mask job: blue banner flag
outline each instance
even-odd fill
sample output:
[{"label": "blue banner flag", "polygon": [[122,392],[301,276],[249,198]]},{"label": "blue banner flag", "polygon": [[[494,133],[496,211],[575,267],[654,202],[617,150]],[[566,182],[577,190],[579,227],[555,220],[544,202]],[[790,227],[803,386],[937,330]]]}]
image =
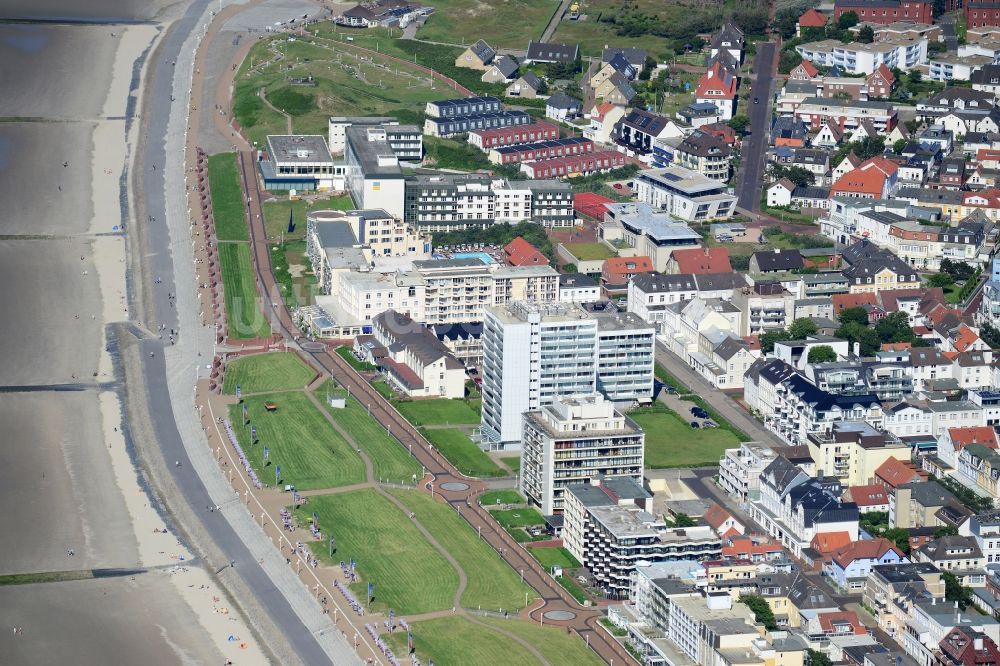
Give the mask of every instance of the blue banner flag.
[{"label": "blue banner flag", "polygon": [[356,563],[353,557],[350,561],[350,569],[351,573],[355,573]]},{"label": "blue banner flag", "polygon": [[238,401],[241,397],[241,386],[237,385],[235,390]]},{"label": "blue banner flag", "polygon": [[374,586],[373,582],[368,582],[368,599],[370,603],[373,598]]},{"label": "blue banner flag", "polygon": [[244,419],[246,419],[248,415],[248,409],[246,404],[244,403],[242,407],[242,411]]},{"label": "blue banner flag", "polygon": [[412,632],[408,632],[407,635],[407,640],[408,650],[412,652],[413,650],[413,639]]},{"label": "blue banner flag", "polygon": [[[269,447],[264,446],[263,451],[263,459],[265,462],[269,460]],[[293,501],[297,500],[296,493],[293,493]]]},{"label": "blue banner flag", "polygon": [[277,465],[275,469],[276,477],[276,484],[277,486],[280,482],[281,476],[281,469],[280,465]]},{"label": "blue banner flag", "polygon": [[252,426],[251,427],[251,441],[252,443],[256,441],[257,436],[256,431],[256,426],[254,425]]}]

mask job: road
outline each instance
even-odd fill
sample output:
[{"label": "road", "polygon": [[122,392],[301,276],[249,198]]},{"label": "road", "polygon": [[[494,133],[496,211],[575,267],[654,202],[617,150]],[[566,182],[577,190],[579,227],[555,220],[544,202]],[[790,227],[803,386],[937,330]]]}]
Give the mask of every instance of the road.
[{"label": "road", "polygon": [[[337,354],[329,351],[312,351],[315,345],[308,345],[309,350],[302,349],[314,366],[327,373],[370,409],[371,414],[427,471],[425,490],[447,502],[466,520],[512,569],[522,574],[524,581],[539,593],[542,601],[526,614],[530,620],[561,626],[576,633],[609,664],[632,664],[636,663],[622,645],[612,639],[599,625],[600,611],[584,608],[569,595],[520,544],[513,539],[478,502],[478,495],[487,489],[486,483],[462,475],[379,393]],[[254,268],[259,289],[264,298],[264,308],[284,337],[295,346],[300,333],[282,299],[274,277],[269,244],[266,239],[260,184],[255,172],[253,153],[246,147],[238,153],[242,184],[250,202],[248,207]],[[573,619],[565,621],[551,620],[544,616],[551,611],[564,611],[573,614]]]},{"label": "road", "polygon": [[784,445],[775,434],[769,431],[731,398],[710,384],[686,363],[658,342],[656,352],[656,361],[693,392],[705,399],[730,423],[750,436],[752,440],[769,447]]},{"label": "road", "polygon": [[[770,110],[772,98],[771,91],[777,65],[777,45],[772,42],[762,42],[757,45],[757,54],[754,66],[756,77],[751,86],[751,94],[746,114],[750,119],[750,135],[744,139],[741,155],[741,175],[737,184],[738,207],[749,212],[755,212],[760,208],[761,183],[764,171],[764,157],[767,146],[771,115]],[[755,105],[753,99],[759,100]]]},{"label": "road", "polygon": [[958,46],[957,35],[955,27],[956,17],[955,13],[939,16],[938,23],[941,28],[942,35],[948,51],[951,52],[956,52]]},{"label": "road", "polygon": [[553,15],[543,32],[540,39],[541,42],[546,42],[550,41],[564,15],[572,4],[574,0],[562,0],[560,5]]},{"label": "road", "polygon": [[[345,641],[336,641],[331,631],[325,638],[321,610],[291,572],[263,559],[258,545],[271,542],[262,532],[247,532],[248,513],[236,507],[226,512],[205,514],[203,506],[223,503],[233,495],[209,452],[193,411],[176,412],[174,383],[187,381],[187,394],[197,361],[195,345],[211,334],[200,328],[190,255],[189,234],[184,191],[184,128],[188,107],[184,77],[192,75],[194,50],[211,4],[210,0],[196,0],[170,29],[151,57],[145,85],[141,134],[144,142],[138,147],[134,185],[138,220],[157,219],[158,223],[141,224],[141,270],[132,276],[134,290],[140,294],[145,308],[133,298],[132,306],[150,330],[157,324],[182,331],[179,345],[166,349],[158,338],[142,342],[144,393],[130,399],[145,399],[162,458],[181,464],[168,466],[172,481],[180,491],[168,499],[172,507],[183,503],[200,524],[184,526],[210,536],[223,561],[238,563],[219,577],[234,576],[240,579],[239,588],[252,592],[251,604],[262,610],[285,637],[301,663],[362,663]],[[207,456],[208,464],[189,456],[181,433],[195,427],[202,441],[194,441],[192,451]],[[176,308],[168,295],[176,294]],[[255,543],[254,552],[246,543]]]}]

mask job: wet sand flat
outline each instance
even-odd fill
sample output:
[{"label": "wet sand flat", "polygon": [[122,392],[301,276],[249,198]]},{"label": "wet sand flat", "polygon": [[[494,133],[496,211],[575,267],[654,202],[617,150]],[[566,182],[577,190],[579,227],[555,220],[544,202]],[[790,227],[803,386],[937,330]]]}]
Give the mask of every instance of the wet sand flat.
[{"label": "wet sand flat", "polygon": [[[4,94],[0,96],[0,117],[34,117],[54,119],[90,119],[100,114],[111,79],[111,68],[107,65],[114,60],[117,36],[122,30],[114,26],[87,26],[9,24],[0,26],[0,61],[5,72]],[[17,73],[16,85],[10,85],[12,73]]]},{"label": "wet sand flat", "polygon": [[91,242],[85,238],[0,241],[0,284],[6,285],[0,292],[0,344],[0,358],[4,359],[2,384],[11,386],[77,382],[84,378],[93,382],[92,374],[97,370],[102,337],[101,304],[98,279],[91,256]]},{"label": "wet sand flat", "polygon": [[[6,393],[0,403],[0,423],[4,423],[3,457],[5,462],[0,467],[0,488],[4,489],[5,510],[0,511],[0,533],[11,536],[0,540],[0,574],[54,571],[111,567],[135,567],[139,562],[135,538],[121,491],[116,483],[102,432],[100,406],[96,390],[72,392]],[[70,557],[66,548],[73,548],[76,554]]]},{"label": "wet sand flat", "polygon": [[[168,572],[155,571],[134,577],[135,582],[126,577],[0,587],[0,664],[71,664],[83,666],[114,664],[142,664],[146,666],[176,666],[180,664],[222,664],[222,656],[207,647],[203,629],[174,589]],[[22,635],[14,636],[13,626],[23,627]]]},{"label": "wet sand flat", "polygon": [[[4,201],[4,212],[0,217],[0,234],[27,235],[62,235],[84,233],[90,228],[91,198],[88,188],[91,170],[90,159],[94,122],[11,122],[0,124],[0,201]],[[63,167],[63,162],[68,162],[70,167]]]},{"label": "wet sand flat", "polygon": [[57,21],[62,20],[77,21],[100,21],[105,22],[149,20],[157,16],[163,8],[176,5],[176,0],[88,0],[84,2],[72,2],[65,0],[5,0],[3,13],[6,18]]}]

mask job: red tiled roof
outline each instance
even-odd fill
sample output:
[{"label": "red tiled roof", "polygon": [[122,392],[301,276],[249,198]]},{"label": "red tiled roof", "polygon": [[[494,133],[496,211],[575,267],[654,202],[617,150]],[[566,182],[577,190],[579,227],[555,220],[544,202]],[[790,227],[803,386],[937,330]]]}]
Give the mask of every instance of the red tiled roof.
[{"label": "red tiled roof", "polygon": [[920,480],[920,475],[913,467],[902,462],[894,457],[890,457],[880,466],[875,470],[875,476],[884,480],[886,484],[893,488],[897,488],[899,486],[915,480]]},{"label": "red tiled roof", "polygon": [[803,60],[797,67],[801,68],[805,74],[811,78],[815,77],[819,74],[819,70],[812,62],[807,60]]},{"label": "red tiled roof", "polygon": [[959,450],[970,444],[979,444],[989,448],[995,449],[1000,448],[996,432],[991,426],[980,426],[978,427],[956,427],[948,429],[949,436],[956,450]]},{"label": "red tiled roof", "polygon": [[835,294],[831,296],[834,314],[836,317],[842,310],[857,307],[862,307],[865,305],[876,305],[876,295],[871,293],[865,293],[861,294]]},{"label": "red tiled roof", "polygon": [[830,191],[830,196],[838,195],[865,194],[875,198],[881,198],[885,186],[886,176],[880,169],[875,168],[863,170],[859,167],[845,174],[835,182]]},{"label": "red tiled roof", "polygon": [[602,269],[602,273],[609,274],[634,274],[638,273],[651,272],[655,270],[649,256],[634,256],[632,257],[614,257],[606,260]]},{"label": "red tiled roof", "polygon": [[[849,633],[857,635],[868,634],[867,630],[853,611],[838,611],[818,614],[817,618],[824,633],[831,634],[840,634]],[[843,631],[842,627],[849,627],[850,631]]]},{"label": "red tiled roof", "polygon": [[889,502],[888,495],[883,486],[876,484],[862,485],[852,486],[848,492],[851,501],[861,507],[887,505]]},{"label": "red tiled roof", "polygon": [[541,252],[522,237],[517,237],[508,243],[504,248],[506,260],[510,266],[524,266],[549,265],[549,260]]},{"label": "red tiled roof", "polygon": [[853,561],[868,559],[878,559],[890,551],[894,552],[900,557],[904,556],[889,539],[879,537],[874,539],[854,541],[838,549],[833,555],[833,560],[843,568],[847,568]]},{"label": "red tiled roof", "polygon": [[716,530],[723,525],[724,522],[733,516],[724,508],[718,504],[714,504],[706,511],[702,517],[703,521],[712,528]]},{"label": "red tiled roof", "polygon": [[845,531],[839,531],[835,532],[828,532],[816,534],[811,543],[811,547],[823,555],[828,555],[851,542],[851,535]]},{"label": "red tiled roof", "polygon": [[697,248],[674,250],[671,255],[671,259],[676,263],[679,274],[697,274],[730,273],[732,269],[727,248]]},{"label": "red tiled roof", "polygon": [[824,27],[827,21],[827,16],[823,14],[814,8],[810,8],[799,17],[798,21],[799,27]]},{"label": "red tiled roof", "polygon": [[769,541],[771,540],[755,543],[750,537],[742,536],[733,536],[730,541],[730,545],[723,546],[722,551],[723,558],[728,559],[740,559],[753,561],[755,555],[764,556],[777,553],[781,553],[783,549],[780,543]]},{"label": "red tiled roof", "polygon": [[874,169],[878,169],[885,177],[890,177],[897,173],[899,167],[895,162],[883,156],[879,155],[871,158],[858,166],[857,169],[864,171]]},{"label": "red tiled roof", "polygon": [[607,210],[607,204],[615,203],[613,199],[594,193],[587,192],[583,193],[574,194],[573,199],[574,210],[579,213],[595,219],[603,221]]},{"label": "red tiled roof", "polygon": [[733,99],[736,95],[736,78],[717,61],[699,78],[695,93],[695,98],[716,99]]},{"label": "red tiled roof", "polygon": [[880,351],[902,351],[907,350],[912,348],[912,343],[898,342],[896,343],[883,343],[880,347]]},{"label": "red tiled roof", "polygon": [[954,338],[953,343],[956,350],[960,352],[966,351],[975,343],[980,340],[979,335],[964,323],[959,326],[958,335]]},{"label": "red tiled roof", "polygon": [[890,69],[883,62],[867,77],[869,81],[875,74],[880,75],[890,86],[895,82],[895,78]]}]

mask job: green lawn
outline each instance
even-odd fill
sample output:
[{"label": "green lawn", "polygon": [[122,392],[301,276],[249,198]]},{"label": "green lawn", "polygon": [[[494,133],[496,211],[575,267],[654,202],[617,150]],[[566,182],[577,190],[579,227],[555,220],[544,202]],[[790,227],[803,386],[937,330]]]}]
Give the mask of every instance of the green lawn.
[{"label": "green lawn", "polygon": [[485,507],[490,507],[499,504],[525,504],[525,498],[518,492],[514,490],[495,490],[484,492],[480,497],[480,503]]},{"label": "green lawn", "polygon": [[556,579],[559,584],[566,589],[575,600],[582,604],[588,600],[588,596],[580,585],[574,579],[567,575],[563,575]]},{"label": "green lawn", "polygon": [[[525,647],[500,633],[474,623],[464,617],[456,616],[415,622],[411,624],[415,653],[425,665],[433,658],[435,664],[470,666],[496,666],[500,664],[515,664],[519,666],[535,666],[540,663]],[[398,631],[391,634],[383,634],[383,639],[387,641],[397,657],[405,657],[407,653],[407,632]],[[573,663],[560,661],[553,664]],[[521,622],[516,620],[508,622]]]},{"label": "green lawn", "polygon": [[572,243],[563,245],[580,261],[592,260],[603,260],[617,256],[605,244],[598,242],[590,243]]},{"label": "green lawn", "polygon": [[527,591],[529,602],[538,596],[529,586],[522,584],[518,574],[498,556],[496,552],[449,506],[435,500],[425,493],[415,490],[389,490],[413,512],[421,523],[442,546],[455,558],[468,577],[468,583],[460,601],[464,608],[482,608],[491,610],[523,608]]},{"label": "green lawn", "polygon": [[716,465],[725,449],[737,447],[739,440],[733,433],[723,428],[692,429],[689,424],[692,419],[685,420],[658,402],[654,406],[633,410],[628,415],[645,430],[645,466],[651,468],[668,468]]},{"label": "green lawn", "polygon": [[348,432],[357,444],[367,453],[373,464],[375,476],[380,479],[410,484],[414,475],[419,479],[422,473],[422,467],[375,419],[368,415],[366,408],[354,397],[348,398],[346,409],[337,409],[330,407],[326,400],[327,393],[344,396],[346,392],[341,389],[331,389],[329,384],[316,391],[316,397],[323,402],[324,407],[335,421]]},{"label": "green lawn", "polygon": [[[352,210],[354,206],[350,195],[332,196],[312,201],[307,201],[303,199],[291,200],[286,197],[264,203],[265,226],[268,237],[278,239],[283,233],[285,240],[292,240],[304,238],[307,214],[319,210]],[[292,232],[288,232],[289,212],[292,212],[295,227]]]},{"label": "green lawn", "polygon": [[529,547],[528,549],[535,558],[547,571],[551,571],[553,566],[559,566],[565,569],[573,569],[578,568],[582,565],[564,548],[558,547]]},{"label": "green lawn", "polygon": [[395,394],[384,379],[377,379],[371,382],[372,387],[381,395],[385,398],[390,400],[394,398]]},{"label": "green lawn", "polygon": [[[294,485],[301,490],[329,488],[363,482],[366,478],[362,460],[302,392],[288,392],[272,394],[257,394],[244,399],[252,425],[256,426],[258,443],[250,443],[250,426],[243,426],[241,404],[230,405],[230,418],[243,450],[265,484],[273,484],[275,480],[275,465],[281,465],[281,483]],[[265,468],[263,458],[263,446],[268,446],[270,450],[269,464]],[[277,411],[267,412],[263,404],[269,402],[277,404]]]},{"label": "green lawn", "polygon": [[[253,46],[239,71],[234,88],[234,114],[252,141],[263,147],[267,134],[286,133],[286,117],[265,105],[257,93],[263,89],[269,102],[288,97],[287,91],[294,91],[295,113],[292,118],[295,133],[327,135],[329,115],[367,116],[398,115],[405,122],[415,122],[427,101],[455,97],[454,91],[443,82],[430,78],[423,72],[376,55],[363,54],[361,60],[355,57],[356,50],[327,40],[290,42],[285,35],[263,40]],[[313,76],[315,86],[291,86],[288,78]],[[273,47],[284,56],[275,62]],[[351,31],[351,35],[361,35],[361,31]]]},{"label": "green lawn", "polygon": [[431,429],[424,428],[422,433],[459,471],[466,475],[476,477],[489,477],[504,476],[505,472],[483,451],[473,442],[465,432],[457,428]]},{"label": "green lawn", "polygon": [[244,197],[241,187],[235,153],[221,153],[208,157],[208,176],[216,233],[219,240],[248,240],[248,230],[244,209]]},{"label": "green lawn", "polygon": [[604,666],[604,661],[588,647],[585,641],[575,634],[567,634],[563,628],[543,626],[521,620],[512,620],[493,617],[477,618],[488,624],[513,634],[533,645],[550,664],[571,664],[575,666]]},{"label": "green lawn", "polygon": [[[324,535],[332,533],[336,544],[332,562],[355,560],[361,580],[352,587],[360,600],[367,596],[367,582],[375,583],[375,607],[379,609],[393,608],[397,615],[423,613],[452,607],[458,584],[458,574],[452,565],[433,547],[399,508],[373,490],[366,489],[348,493],[313,497],[307,505],[296,510],[301,522],[310,520],[313,510],[318,514],[320,527]],[[326,540],[310,544],[316,557],[329,562]]]},{"label": "green lawn", "polygon": [[481,421],[479,412],[462,399],[452,399],[441,398],[404,401],[394,401],[394,405],[401,414],[414,425],[418,426],[433,425],[478,425]]},{"label": "green lawn", "polygon": [[297,354],[276,352],[243,357],[228,363],[226,367],[223,392],[227,394],[235,394],[235,386],[240,385],[243,396],[250,393],[291,389],[302,389],[316,375],[315,371],[303,362]]},{"label": "green lawn", "polygon": [[245,243],[227,242],[218,245],[228,326],[228,337],[235,339],[249,339],[270,336],[270,326],[260,309],[249,245]]},{"label": "green lawn", "polygon": [[495,2],[485,3],[475,0],[436,0],[435,11],[427,20],[426,24],[418,30],[417,39],[429,41],[469,44],[483,38],[494,48],[503,47],[525,49],[529,40],[538,40],[549,20],[559,5],[558,0],[499,0]]},{"label": "green lawn", "polygon": [[543,525],[545,521],[539,512],[533,508],[518,508],[506,510],[491,510],[490,513],[503,527],[507,529],[526,526]]},{"label": "green lawn", "polygon": [[373,365],[359,361],[353,354],[350,347],[343,346],[336,349],[336,353],[344,359],[356,370],[360,372],[371,371],[377,368]]},{"label": "green lawn", "polygon": [[519,472],[521,465],[521,456],[511,456],[509,457],[501,457],[502,462],[508,466],[515,473]]}]

